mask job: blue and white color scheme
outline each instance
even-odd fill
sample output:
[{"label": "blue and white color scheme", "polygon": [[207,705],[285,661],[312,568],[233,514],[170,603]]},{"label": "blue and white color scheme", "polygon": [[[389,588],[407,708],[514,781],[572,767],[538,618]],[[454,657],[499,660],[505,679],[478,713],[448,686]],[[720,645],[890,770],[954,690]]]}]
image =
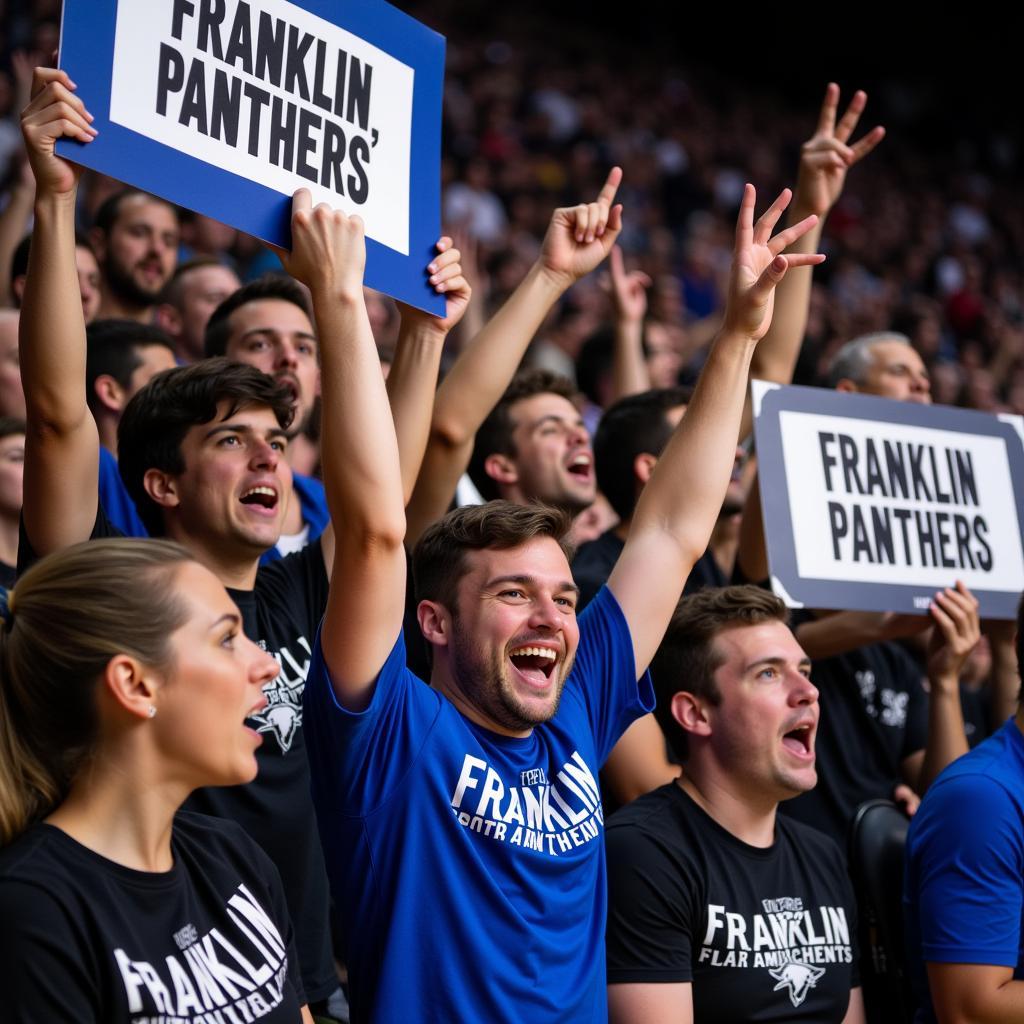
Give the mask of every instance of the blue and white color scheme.
[{"label": "blue and white color scheme", "polygon": [[66,139],[57,145],[62,155],[286,248],[290,246],[290,197],[300,186],[310,189],[314,200],[362,217],[367,227],[367,284],[430,312],[444,314],[445,300],[428,287],[425,270],[440,234],[440,132],[445,40],[381,0],[127,0],[65,0],[59,63],[77,84],[100,135],[88,146]]},{"label": "blue and white color scheme", "polygon": [[968,410],[918,404],[816,388],[784,387],[753,381],[752,390],[761,492],[772,587],[790,606],[926,613],[935,591],[962,579],[979,600],[982,617],[1013,619],[1024,582],[1024,421],[1019,417],[999,417]]}]

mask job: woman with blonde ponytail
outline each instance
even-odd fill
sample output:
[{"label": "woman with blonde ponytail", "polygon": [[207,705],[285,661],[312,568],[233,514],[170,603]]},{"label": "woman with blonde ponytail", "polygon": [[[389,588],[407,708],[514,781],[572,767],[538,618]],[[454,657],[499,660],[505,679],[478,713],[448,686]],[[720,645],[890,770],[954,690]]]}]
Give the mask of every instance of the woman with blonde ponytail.
[{"label": "woman with blonde ponytail", "polygon": [[90,1022],[311,1021],[302,992],[283,892],[273,864],[236,824],[178,810],[193,789],[251,782],[261,737],[244,724],[266,701],[261,688],[278,674],[276,661],[244,636],[237,609],[216,577],[172,542],[121,539],[86,542],[44,559],[25,574],[11,593],[0,633],[0,985],[5,1022]]}]

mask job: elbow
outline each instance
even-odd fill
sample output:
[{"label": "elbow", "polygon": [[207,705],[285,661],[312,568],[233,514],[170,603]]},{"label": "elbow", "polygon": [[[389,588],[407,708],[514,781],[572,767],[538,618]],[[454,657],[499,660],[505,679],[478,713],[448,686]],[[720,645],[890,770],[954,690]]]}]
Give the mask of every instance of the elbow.
[{"label": "elbow", "polygon": [[463,447],[472,442],[475,433],[467,429],[466,424],[457,417],[443,413],[434,415],[431,423],[430,432],[430,442],[445,450],[456,450]]}]

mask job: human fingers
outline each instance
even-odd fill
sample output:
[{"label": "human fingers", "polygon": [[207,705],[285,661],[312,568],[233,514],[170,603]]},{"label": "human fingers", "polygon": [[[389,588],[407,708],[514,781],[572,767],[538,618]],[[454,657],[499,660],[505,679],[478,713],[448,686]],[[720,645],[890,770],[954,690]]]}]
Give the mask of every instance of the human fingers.
[{"label": "human fingers", "polygon": [[611,168],[604,184],[598,195],[597,202],[602,203],[609,207],[612,205],[620,183],[622,179],[622,171],[621,167],[616,166]]},{"label": "human fingers", "polygon": [[597,203],[589,203],[587,209],[588,210],[587,217],[588,226],[585,234],[584,241],[589,244],[597,237],[603,234],[607,219],[608,212],[607,207]]},{"label": "human fingers", "polygon": [[839,96],[839,85],[831,81],[827,86],[819,116],[816,134],[833,135],[835,122]]},{"label": "human fingers", "polygon": [[609,259],[609,267],[611,279],[613,284],[618,285],[624,282],[626,277],[624,265],[624,259],[621,248],[616,245],[610,250]]},{"label": "human fingers", "polygon": [[450,248],[443,252],[433,260],[427,269],[432,273],[436,273],[440,270],[453,264],[461,262],[461,251],[456,248]]},{"label": "human fingers", "polygon": [[885,129],[881,126],[877,126],[851,147],[851,152],[852,156],[851,163],[859,161],[873,150],[882,140],[886,135]]},{"label": "human fingers", "polygon": [[34,69],[31,92],[33,98],[51,82],[57,82],[72,90],[77,88],[76,84],[72,81],[64,70],[53,67],[38,67]]},{"label": "human fingers", "polygon": [[444,267],[437,272],[430,276],[429,280],[431,284],[437,285],[451,280],[462,275],[462,269],[460,264],[458,262]]},{"label": "human fingers", "polygon": [[450,279],[442,281],[434,286],[436,291],[440,293],[444,293],[453,296],[462,293],[468,298],[471,293],[471,287],[463,275],[459,274]]},{"label": "human fingers", "polygon": [[842,142],[846,142],[854,130],[866,105],[867,95],[863,90],[856,90],[845,112],[835,128],[834,137]]},{"label": "human fingers", "polygon": [[98,133],[88,122],[83,114],[62,100],[43,108],[23,115],[21,124],[24,134],[40,139],[54,140],[62,136],[74,138],[83,142],[91,141]]},{"label": "human fingers", "polygon": [[736,233],[736,250],[748,247],[753,242],[753,215],[756,198],[756,192],[752,184],[745,183],[737,220]]},{"label": "human fingers", "polygon": [[819,218],[812,214],[793,225],[784,229],[776,235],[766,240],[767,246],[773,255],[777,255],[790,245],[809,231],[817,224]]},{"label": "human fingers", "polygon": [[759,217],[754,226],[753,235],[754,244],[764,245],[768,243],[774,228],[792,198],[792,191],[786,187],[764,213]]}]

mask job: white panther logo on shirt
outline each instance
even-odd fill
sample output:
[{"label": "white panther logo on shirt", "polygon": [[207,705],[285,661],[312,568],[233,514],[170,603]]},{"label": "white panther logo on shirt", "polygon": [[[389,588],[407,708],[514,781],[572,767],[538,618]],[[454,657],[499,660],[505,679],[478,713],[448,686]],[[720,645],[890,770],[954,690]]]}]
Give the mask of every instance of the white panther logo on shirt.
[{"label": "white panther logo on shirt", "polygon": [[770,969],[770,975],[778,980],[772,991],[777,991],[788,987],[791,1001],[795,1008],[802,1004],[810,990],[825,973],[825,969],[795,961],[791,961],[779,967]]}]

